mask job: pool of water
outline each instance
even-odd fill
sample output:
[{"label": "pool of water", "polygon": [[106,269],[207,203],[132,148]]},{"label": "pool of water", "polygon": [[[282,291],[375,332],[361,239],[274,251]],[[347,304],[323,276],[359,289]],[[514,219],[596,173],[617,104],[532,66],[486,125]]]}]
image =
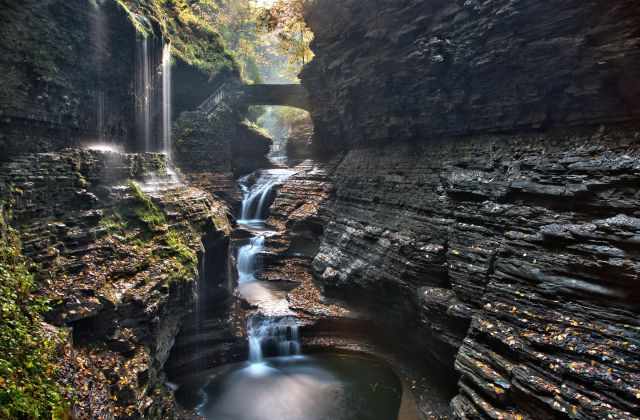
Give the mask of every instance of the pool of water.
[{"label": "pool of water", "polygon": [[282,357],[265,359],[264,363],[254,364],[249,363],[234,365],[210,374],[206,385],[195,389],[186,384],[178,395],[186,399],[199,400],[197,411],[208,420],[396,420],[401,402],[402,386],[396,375],[385,363],[369,358],[354,355],[320,354],[321,355]]}]

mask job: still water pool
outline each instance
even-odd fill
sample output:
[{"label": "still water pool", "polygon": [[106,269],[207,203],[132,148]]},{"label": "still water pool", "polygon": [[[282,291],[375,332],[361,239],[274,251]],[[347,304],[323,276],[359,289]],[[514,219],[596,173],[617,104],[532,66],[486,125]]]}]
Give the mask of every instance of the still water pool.
[{"label": "still water pool", "polygon": [[394,372],[385,364],[379,361],[361,356],[334,354],[319,354],[321,355],[268,358],[262,363],[240,364],[211,375],[208,384],[199,390],[199,413],[210,420],[393,420],[397,418],[401,400],[402,386]]}]

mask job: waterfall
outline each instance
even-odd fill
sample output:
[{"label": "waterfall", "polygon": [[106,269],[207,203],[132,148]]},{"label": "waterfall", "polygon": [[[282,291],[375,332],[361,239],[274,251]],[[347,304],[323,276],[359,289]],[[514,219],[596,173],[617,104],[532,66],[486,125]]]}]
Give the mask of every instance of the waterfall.
[{"label": "waterfall", "polygon": [[240,179],[240,185],[243,192],[243,198],[241,212],[240,223],[247,222],[263,222],[268,209],[268,201],[272,194],[274,187],[279,185],[292,175],[294,171],[287,169],[275,169],[271,170],[262,171],[257,181],[250,187],[246,186],[251,176]]},{"label": "waterfall", "polygon": [[105,63],[107,60],[109,45],[107,34],[107,18],[102,7],[102,0],[98,1],[94,0],[91,3],[93,10],[91,21],[91,39],[95,53],[94,57],[96,69],[96,126],[97,140],[98,144],[104,144],[106,139],[105,136],[106,132],[105,119],[105,102],[104,75]]},{"label": "waterfall", "polygon": [[238,268],[239,283],[245,283],[256,280],[255,274],[258,268],[258,255],[263,251],[264,247],[265,237],[261,235],[251,238],[250,243],[240,248],[238,252],[237,268]]},{"label": "waterfall", "polygon": [[162,99],[162,115],[163,127],[162,131],[163,137],[163,150],[169,160],[171,160],[172,146],[171,124],[172,120],[172,110],[171,97],[172,93],[171,78],[171,45],[167,42],[163,44],[162,65]]},{"label": "waterfall", "polygon": [[138,141],[143,141],[141,149],[146,152],[151,151],[151,100],[152,88],[151,63],[149,52],[149,43],[147,38],[143,37],[142,39],[138,39],[136,45],[136,83],[135,87],[136,101],[136,121]]},{"label": "waterfall", "polygon": [[[263,171],[241,178],[239,182],[243,195],[241,214],[239,222],[255,230],[254,235],[247,244],[239,248],[237,258],[238,281],[241,286],[248,287],[259,285],[256,276],[259,269],[259,255],[264,251],[265,239],[270,233],[265,231],[265,219],[275,188],[296,172],[289,169],[272,169]],[[266,318],[262,315],[254,315],[249,320],[247,328],[248,333],[249,357],[251,368],[259,371],[264,368],[264,355],[287,356],[300,354],[300,344],[297,324],[295,318],[287,316],[276,318]],[[267,289],[258,291],[268,295]],[[257,174],[257,180],[251,182]]]},{"label": "waterfall", "polygon": [[100,90],[97,97],[97,121],[98,141],[101,145],[105,143],[105,95],[104,91]]},{"label": "waterfall", "polygon": [[300,355],[301,349],[299,334],[299,327],[295,318],[291,317],[277,318],[265,318],[253,317],[249,319],[248,331],[249,341],[249,360],[252,364],[264,362],[264,354],[282,357]]}]

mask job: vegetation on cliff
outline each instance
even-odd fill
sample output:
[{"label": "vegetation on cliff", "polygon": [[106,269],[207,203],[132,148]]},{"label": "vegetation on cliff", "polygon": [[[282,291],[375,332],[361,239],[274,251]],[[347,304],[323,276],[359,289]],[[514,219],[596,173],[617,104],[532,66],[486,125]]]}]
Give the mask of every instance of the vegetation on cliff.
[{"label": "vegetation on cliff", "polygon": [[198,68],[211,76],[224,71],[240,71],[232,54],[225,46],[224,40],[206,11],[209,8],[219,9],[214,0],[199,0],[195,2],[184,0],[117,0],[130,15],[132,22],[138,31],[147,37],[153,29],[147,25],[141,15],[150,20],[161,29],[163,36],[167,37],[171,42],[174,54],[185,62]]},{"label": "vegetation on cliff", "polygon": [[305,7],[308,0],[277,0],[271,7],[262,9],[258,17],[259,25],[261,29],[275,34],[278,41],[276,45],[281,55],[288,57],[289,63],[293,65],[298,66],[298,70],[307,63],[313,59],[313,53],[310,48],[310,44],[313,39],[313,33],[307,25],[304,16]]},{"label": "vegetation on cliff", "polygon": [[59,386],[54,380],[56,371],[56,350],[61,340],[57,333],[43,329],[42,314],[48,310],[47,301],[32,294],[35,285],[30,263],[22,254],[17,232],[8,226],[0,211],[0,312],[2,321],[0,325],[0,418],[19,419],[64,418],[66,409]]}]

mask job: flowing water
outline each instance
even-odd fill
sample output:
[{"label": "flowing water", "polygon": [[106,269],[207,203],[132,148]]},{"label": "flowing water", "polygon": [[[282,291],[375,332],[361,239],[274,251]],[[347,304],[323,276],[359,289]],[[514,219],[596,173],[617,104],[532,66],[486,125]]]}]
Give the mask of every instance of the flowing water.
[{"label": "flowing water", "polygon": [[136,97],[136,116],[137,134],[138,140],[142,142],[142,150],[146,152],[151,150],[151,105],[152,99],[151,62],[149,50],[149,40],[145,37],[137,41],[136,46],[136,83],[135,87]]},{"label": "flowing water", "polygon": [[276,318],[266,318],[254,317],[250,319],[248,328],[249,344],[249,362],[252,364],[260,364],[265,362],[265,354],[268,356],[291,356],[300,355],[301,351],[301,347],[299,339],[299,327],[296,319],[292,317]]},{"label": "flowing water", "polygon": [[211,371],[196,374],[181,384],[177,397],[185,407],[193,408],[207,420],[397,420],[402,394],[401,382],[388,365],[374,359],[336,354],[304,355],[300,335],[300,321],[290,307],[286,296],[292,286],[263,279],[263,258],[269,252],[269,239],[278,233],[270,231],[265,219],[278,187],[296,172],[282,168],[258,171],[239,180],[243,194],[243,200],[238,225],[252,236],[238,249],[236,259],[237,267],[238,291],[241,298],[250,304],[253,310],[247,321],[248,360],[244,363],[222,366]]},{"label": "flowing water", "polygon": [[237,261],[238,275],[239,276],[238,283],[243,284],[258,280],[255,277],[259,266],[258,261],[259,254],[264,250],[265,236],[259,235],[250,239],[249,243],[239,249]]},{"label": "flowing water", "polygon": [[162,148],[163,152],[167,155],[168,159],[171,160],[172,148],[172,135],[171,131],[172,125],[172,106],[171,102],[172,92],[172,83],[171,79],[172,75],[171,68],[172,63],[171,52],[171,46],[169,43],[165,42],[163,46],[162,61],[162,135],[163,139]]},{"label": "flowing water", "polygon": [[265,222],[269,206],[275,192],[275,188],[296,172],[290,169],[271,169],[260,171],[256,180],[251,186],[250,181],[257,176],[253,173],[240,179],[240,186],[243,193],[243,198],[240,218],[238,224],[252,225],[251,224],[259,226]]}]

